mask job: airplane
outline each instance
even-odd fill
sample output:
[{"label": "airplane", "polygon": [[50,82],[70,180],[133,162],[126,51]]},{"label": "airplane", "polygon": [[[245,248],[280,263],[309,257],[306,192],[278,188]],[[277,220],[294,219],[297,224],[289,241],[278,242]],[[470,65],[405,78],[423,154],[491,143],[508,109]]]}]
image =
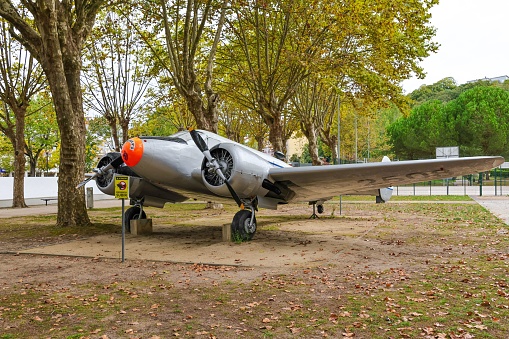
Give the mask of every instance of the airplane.
[{"label": "airplane", "polygon": [[234,200],[241,209],[234,215],[231,225],[231,230],[236,239],[251,240],[256,232],[256,211],[260,208],[276,209],[281,204],[308,202],[313,205],[313,215],[316,204],[319,213],[323,213],[323,203],[335,196],[359,194],[376,195],[376,202],[385,202],[391,198],[393,186],[447,178],[487,171],[502,164],[505,158],[498,156],[491,156],[390,162],[386,156],[382,162],[320,166],[292,167],[284,161],[208,131],[191,129],[168,136],[143,136],[130,138],[123,146],[121,152],[111,152],[101,158],[93,175],[78,185],[79,188],[94,179],[98,188],[105,194],[115,195],[115,175],[129,176],[129,195],[132,207],[126,210],[124,217],[126,230],[130,232],[130,220],[147,218],[143,206],[163,207],[167,203],[179,203],[190,199],[210,201]]}]

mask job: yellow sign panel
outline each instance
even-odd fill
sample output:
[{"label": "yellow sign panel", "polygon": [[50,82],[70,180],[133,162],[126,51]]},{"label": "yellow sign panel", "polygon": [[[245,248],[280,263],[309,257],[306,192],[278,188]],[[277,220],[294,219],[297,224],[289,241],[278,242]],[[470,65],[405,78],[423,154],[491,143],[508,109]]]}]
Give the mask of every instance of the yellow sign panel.
[{"label": "yellow sign panel", "polygon": [[118,199],[129,199],[129,176],[115,176],[115,198]]}]

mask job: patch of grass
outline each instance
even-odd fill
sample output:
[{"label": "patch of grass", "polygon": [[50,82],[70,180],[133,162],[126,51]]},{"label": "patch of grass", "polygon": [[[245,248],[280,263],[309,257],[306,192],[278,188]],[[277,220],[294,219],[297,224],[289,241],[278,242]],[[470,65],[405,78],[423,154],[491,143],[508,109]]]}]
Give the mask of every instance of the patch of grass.
[{"label": "patch of grass", "polygon": [[[473,201],[470,197],[466,195],[408,195],[402,196],[396,195],[395,191],[390,200],[391,201]],[[374,201],[374,196],[358,195],[345,195],[341,197],[342,201]],[[331,201],[339,201],[340,197],[334,197]]]}]

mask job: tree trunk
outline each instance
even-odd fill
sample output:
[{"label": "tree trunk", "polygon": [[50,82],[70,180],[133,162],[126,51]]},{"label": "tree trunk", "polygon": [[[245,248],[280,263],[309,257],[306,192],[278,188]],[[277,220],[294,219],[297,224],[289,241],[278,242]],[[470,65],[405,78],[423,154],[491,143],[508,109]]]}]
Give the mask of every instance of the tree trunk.
[{"label": "tree trunk", "polygon": [[13,198],[12,208],[25,208],[27,207],[24,196],[24,179],[26,162],[24,150],[25,148],[25,141],[24,135],[26,110],[23,107],[15,112],[16,118],[16,131],[14,147],[15,147],[14,168]]},{"label": "tree trunk", "polygon": [[29,172],[28,176],[30,177],[34,177],[36,176],[36,172],[37,166],[38,156],[34,156],[36,157],[29,157]]},{"label": "tree trunk", "polygon": [[205,119],[207,120],[211,132],[217,133],[218,131],[218,121],[217,106],[219,102],[219,95],[210,89],[207,93],[207,100],[208,104],[207,106],[207,110],[204,115],[205,115]]},{"label": "tree trunk", "polygon": [[[59,176],[58,183],[58,205],[57,226],[63,227],[70,226],[90,226],[90,221],[86,209],[84,187],[77,189],[76,187],[83,179],[85,168],[85,151],[86,131],[82,100],[80,80],[81,58],[79,42],[74,41],[70,36],[65,36],[65,46],[63,46],[56,31],[49,28],[45,39],[46,45],[40,61],[48,80],[54,103],[61,139]],[[58,23],[49,21],[49,27]]]},{"label": "tree trunk", "polygon": [[90,221],[86,209],[84,188],[75,188],[83,179],[85,167],[85,148],[86,132],[80,80],[80,73],[82,65],[81,58],[83,43],[92,28],[97,13],[105,0],[85,0],[77,2],[46,0],[30,1],[22,1],[24,8],[31,12],[33,19],[25,20],[26,12],[21,16],[16,7],[11,2],[1,0],[0,5],[0,15],[11,23],[20,34],[16,37],[40,63],[48,80],[54,104],[61,138],[60,163],[58,186],[58,205],[57,226],[66,226],[89,225]]},{"label": "tree trunk", "polygon": [[191,91],[186,94],[186,102],[189,110],[195,118],[197,124],[197,128],[217,133],[218,129],[217,101],[218,101],[216,93],[208,97],[208,106],[206,109],[203,105],[203,102],[199,94],[195,91]]},{"label": "tree trunk", "polygon": [[322,165],[322,161],[319,158],[318,149],[317,134],[315,128],[312,123],[306,122],[301,122],[301,128],[306,137],[308,141],[308,148],[310,156],[312,160],[312,164],[315,166],[320,165]]},{"label": "tree trunk", "polygon": [[120,152],[120,142],[118,136],[118,130],[116,121],[115,117],[108,117],[110,116],[106,117],[106,118],[110,127],[110,128],[112,135],[114,146],[115,151]]},{"label": "tree trunk", "polygon": [[[78,95],[77,93],[71,94],[77,88],[79,88],[79,76],[72,77],[68,72],[66,79],[58,75],[65,73],[49,69],[45,69],[52,92],[61,137],[60,160],[58,187],[58,207],[57,226],[87,226],[91,224],[86,210],[84,188],[77,189],[76,186],[82,179],[85,168],[85,137],[86,131],[83,111],[77,105],[72,103],[70,96],[74,96]],[[69,91],[60,89],[68,84],[67,78],[74,83],[69,86]],[[52,90],[55,88],[60,88],[59,90]],[[79,70],[74,71],[79,74]],[[73,111],[73,115],[68,113]],[[79,95],[81,99],[81,92]]]},{"label": "tree trunk", "polygon": [[334,162],[338,164],[339,164],[339,158],[337,152],[337,137],[336,135],[332,135],[328,136],[327,133],[331,131],[326,132],[322,127],[322,129],[320,135],[321,136],[324,143],[328,146],[331,151],[331,155]]},{"label": "tree trunk", "polygon": [[186,94],[186,101],[188,109],[192,113],[195,118],[198,130],[199,129],[209,130],[209,126],[208,122],[203,113],[203,108],[202,101],[198,94],[192,91],[187,93]]},{"label": "tree trunk", "polygon": [[269,140],[272,146],[274,152],[281,151],[279,152],[284,152],[285,149],[282,134],[283,136],[283,127],[281,124],[280,113],[269,113],[261,112],[260,114],[269,128]]},{"label": "tree trunk", "polygon": [[262,136],[257,136],[256,139],[258,147],[258,151],[263,151],[265,138]]}]

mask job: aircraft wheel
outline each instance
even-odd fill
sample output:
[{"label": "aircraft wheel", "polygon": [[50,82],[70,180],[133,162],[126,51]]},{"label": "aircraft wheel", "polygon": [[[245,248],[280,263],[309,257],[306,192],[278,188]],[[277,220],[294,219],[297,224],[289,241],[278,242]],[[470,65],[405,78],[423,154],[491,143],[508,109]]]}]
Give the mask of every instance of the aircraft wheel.
[{"label": "aircraft wheel", "polygon": [[248,210],[241,210],[236,213],[233,219],[231,226],[232,238],[235,242],[237,240],[244,241],[248,241],[252,239],[256,230],[256,216],[254,219],[253,225],[249,225],[251,217],[252,212]]},{"label": "aircraft wheel", "polygon": [[323,205],[317,205],[317,211],[320,215],[321,214],[324,212],[324,208]]},{"label": "aircraft wheel", "polygon": [[[136,219],[140,219],[140,210],[141,210],[139,206],[134,206],[129,208],[125,211],[124,216],[125,230],[130,233],[130,221]],[[145,211],[142,211],[141,219],[146,219],[146,215]]]}]

